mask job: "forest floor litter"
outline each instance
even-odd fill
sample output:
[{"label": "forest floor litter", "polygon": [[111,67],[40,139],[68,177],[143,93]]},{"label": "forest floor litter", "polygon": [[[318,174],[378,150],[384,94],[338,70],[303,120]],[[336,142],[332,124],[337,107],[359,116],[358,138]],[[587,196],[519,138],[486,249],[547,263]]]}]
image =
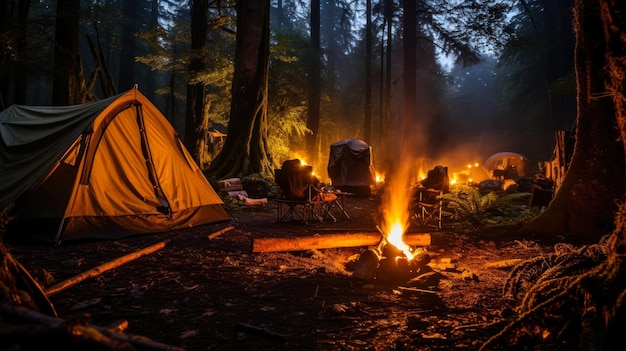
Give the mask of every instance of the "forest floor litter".
[{"label": "forest floor litter", "polygon": [[384,275],[365,281],[351,276],[356,263],[367,247],[344,247],[278,252],[252,252],[255,239],[300,237],[376,232],[380,198],[372,196],[347,198],[345,204],[351,218],[337,216],[337,221],[313,222],[309,225],[298,222],[277,222],[275,203],[259,207],[234,206],[230,209],[234,220],[178,231],[138,236],[112,241],[67,242],[55,247],[7,242],[11,254],[47,289],[109,262],[162,242],[164,246],[142,256],[80,280],[51,294],[49,298],[61,319],[87,318],[96,326],[128,325],[124,333],[146,337],[156,342],[191,350],[475,350],[507,324],[519,302],[510,296],[503,296],[503,286],[511,269],[518,261],[550,254],[557,239],[521,234],[516,225],[428,230],[409,228],[408,233],[430,233],[431,244],[423,248],[429,257],[428,272],[419,279],[404,280]]}]

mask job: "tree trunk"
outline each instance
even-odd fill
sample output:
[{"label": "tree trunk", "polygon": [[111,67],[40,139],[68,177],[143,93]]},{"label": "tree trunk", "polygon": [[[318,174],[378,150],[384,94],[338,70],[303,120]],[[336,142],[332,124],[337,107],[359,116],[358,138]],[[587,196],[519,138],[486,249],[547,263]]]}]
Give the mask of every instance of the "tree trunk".
[{"label": "tree trunk", "polygon": [[197,78],[204,71],[205,67],[204,59],[202,53],[206,45],[208,13],[208,0],[193,0],[191,6],[191,44],[192,56],[190,60],[189,67],[190,74],[187,86],[187,102],[184,141],[186,147],[190,152],[196,163],[201,164],[199,145],[206,145],[202,141],[206,136],[206,130],[204,128],[204,84],[202,80]]},{"label": "tree trunk", "polygon": [[306,136],[306,151],[309,158],[308,163],[317,165],[317,157],[316,147],[319,133],[320,115],[321,74],[320,33],[320,0],[312,0],[310,6],[311,15],[310,20],[311,52],[312,52],[310,64],[308,94],[307,127],[312,133]]},{"label": "tree trunk", "polygon": [[381,84],[384,76],[384,83],[380,85],[384,95],[381,104],[380,130],[381,136],[379,142],[380,150],[378,154],[384,156],[376,158],[381,162],[377,162],[382,170],[388,170],[392,168],[393,157],[390,149],[391,139],[391,133],[390,129],[391,123],[391,104],[392,96],[391,92],[392,84],[392,52],[393,36],[392,32],[393,16],[393,0],[384,0],[384,12],[386,27],[386,38],[382,38],[382,42],[386,41],[385,57],[383,60],[385,65],[383,70],[381,66]]},{"label": "tree trunk", "polygon": [[[4,109],[12,104],[26,104],[26,93],[28,77],[28,69],[25,60],[15,60],[15,58],[22,58],[27,56],[28,32],[28,15],[30,7],[30,1],[23,0],[14,2],[0,1],[0,32],[5,39],[0,39],[0,44],[6,48],[2,56],[0,56],[1,67],[0,84],[0,110]],[[7,49],[11,47],[13,51]]]},{"label": "tree trunk", "polygon": [[[598,244],[583,247],[587,253],[594,246],[607,248],[606,258],[593,268],[582,274],[568,268],[575,273],[555,272],[551,266],[538,280],[543,282],[529,289],[523,301],[533,301],[520,311],[520,316],[482,346],[481,350],[505,349],[512,345],[532,345],[535,350],[615,350],[624,342],[623,327],[626,316],[626,305],[624,301],[626,290],[626,206],[622,203],[615,217],[616,229]],[[579,107],[591,108],[593,97],[602,103],[613,107],[607,118],[618,124],[622,150],[626,150],[626,115],[625,100],[626,58],[624,29],[626,25],[626,3],[619,0],[575,0],[576,34],[576,61],[578,88],[588,89],[583,94],[579,93]],[[590,118],[590,114],[579,112],[579,121]],[[602,74],[602,79],[590,79],[591,74]],[[555,330],[556,324],[559,332],[546,335],[545,330]],[[579,135],[588,124],[579,123]],[[608,177],[606,173],[596,177],[584,179],[589,180]],[[624,179],[623,169],[620,174],[609,177]],[[624,189],[619,189],[615,197],[623,195]],[[626,161],[622,155],[615,163]]]},{"label": "tree trunk", "polygon": [[[623,147],[626,151],[626,43],[626,39],[624,31],[626,27],[626,2],[618,0],[605,0],[600,2],[600,7],[606,41],[607,54],[606,56],[609,78],[606,84],[606,91],[611,92],[611,97],[613,101],[617,123]],[[626,250],[626,205],[622,202],[617,216],[615,221],[618,227],[616,231],[619,235],[613,252],[617,255],[622,255]],[[612,260],[615,264],[619,260]]]},{"label": "tree trunk", "polygon": [[623,203],[625,186],[624,145],[619,139],[620,135],[616,123],[616,106],[612,100],[612,91],[607,91],[607,86],[610,82],[609,73],[606,69],[608,63],[603,47],[606,43],[600,17],[586,15],[599,10],[597,1],[588,1],[578,0],[577,17],[575,59],[577,80],[578,110],[575,147],[570,167],[566,174],[562,185],[548,207],[543,213],[524,225],[522,230],[536,233],[568,235],[585,241],[594,242],[614,229],[614,220],[618,203]]},{"label": "tree trunk", "polygon": [[135,0],[125,0],[123,6],[122,29],[121,38],[120,65],[118,79],[118,91],[126,91],[132,88],[136,82],[135,81],[135,36],[137,31],[138,9],[139,3]]},{"label": "tree trunk", "polygon": [[[149,73],[147,78],[145,79],[146,83],[144,90],[144,95],[151,101],[156,101],[156,96],[157,84],[156,77],[157,75],[153,73]],[[149,24],[150,28],[154,28],[158,27],[159,23],[158,22],[160,14],[159,11],[159,0],[151,0],[151,7],[150,20]]]},{"label": "tree trunk", "polygon": [[364,141],[371,145],[371,141],[372,105],[372,50],[373,41],[372,36],[372,24],[371,17],[372,15],[371,0],[366,0],[366,57],[365,82],[365,100],[364,123]]},{"label": "tree trunk", "polygon": [[54,75],[52,104],[56,106],[62,106],[75,104],[75,93],[78,86],[77,79],[78,75],[77,68],[79,25],[80,0],[57,0],[57,12],[55,34],[54,67]]},{"label": "tree trunk", "polygon": [[237,27],[235,61],[235,69],[233,78],[231,108],[230,118],[228,128],[228,135],[221,151],[210,165],[207,172],[216,179],[239,177],[254,173],[269,175],[273,174],[273,167],[270,159],[267,143],[267,100],[269,57],[269,0],[242,0],[237,2]]},{"label": "tree trunk", "polygon": [[403,94],[403,107],[401,121],[413,120],[416,109],[415,103],[416,99],[416,35],[417,25],[416,27],[417,16],[416,1],[404,1],[403,4],[403,59],[404,57],[403,65],[404,69],[403,76],[404,93]]}]

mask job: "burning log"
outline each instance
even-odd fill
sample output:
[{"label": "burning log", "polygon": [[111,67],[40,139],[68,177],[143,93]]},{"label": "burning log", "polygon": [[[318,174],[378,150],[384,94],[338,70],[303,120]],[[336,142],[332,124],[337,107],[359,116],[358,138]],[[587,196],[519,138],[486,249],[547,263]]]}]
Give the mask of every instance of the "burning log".
[{"label": "burning log", "polygon": [[[394,248],[393,250],[386,250],[392,253],[384,256],[380,263],[377,276],[381,279],[389,281],[406,281],[417,275],[422,273],[432,258],[426,253],[420,253],[411,259],[410,260],[399,250]],[[394,245],[386,245],[390,247]]]},{"label": "burning log", "polygon": [[[408,279],[417,273],[430,262],[431,258],[427,253],[423,252],[409,259],[402,250],[398,249],[395,245],[389,244],[384,236],[380,241],[377,246],[368,248],[359,258],[353,271],[353,277],[358,279],[367,281],[372,279],[377,276],[387,280],[393,280]],[[379,231],[382,235],[382,230],[378,228]]]},{"label": "burning log", "polygon": [[[348,247],[377,246],[381,241],[381,234],[377,233],[349,233],[345,234],[330,234],[300,237],[276,238],[264,238],[254,239],[253,244],[252,252],[269,252],[292,251],[299,251],[313,249],[319,249]],[[406,234],[405,239],[406,245],[417,246],[429,246],[431,243],[431,236],[427,233],[420,233],[418,234]]]},{"label": "burning log", "polygon": [[383,254],[383,250],[387,243],[383,237],[379,242],[377,246],[368,248],[364,253],[360,255],[358,260],[353,271],[353,277],[362,280],[368,281],[374,278],[378,269],[379,264]]}]

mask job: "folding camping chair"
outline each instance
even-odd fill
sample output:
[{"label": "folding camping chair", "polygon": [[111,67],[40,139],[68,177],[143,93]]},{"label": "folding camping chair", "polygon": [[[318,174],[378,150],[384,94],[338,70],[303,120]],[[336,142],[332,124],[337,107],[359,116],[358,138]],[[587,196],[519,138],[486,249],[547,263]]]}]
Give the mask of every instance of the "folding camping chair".
[{"label": "folding camping chair", "polygon": [[442,229],[442,223],[443,209],[444,205],[441,196],[444,191],[430,188],[418,188],[416,192],[416,199],[413,204],[413,211],[414,217],[420,225],[429,226],[434,227],[438,229]]},{"label": "folding camping chair", "polygon": [[444,203],[442,196],[445,193],[449,192],[449,180],[447,167],[441,166],[437,166],[429,171],[427,178],[421,182],[421,186],[417,188],[413,203],[413,216],[417,221],[421,225],[434,227],[438,229],[442,229],[442,223]]},{"label": "folding camping chair", "polygon": [[330,205],[335,198],[329,198],[324,196],[320,196],[320,192],[314,185],[318,182],[313,175],[312,166],[302,165],[298,159],[284,161],[282,169],[275,169],[275,181],[279,188],[279,192],[275,201],[277,202],[277,222],[283,222],[293,220],[300,220],[309,225],[311,220],[315,219],[321,222],[326,218],[330,217],[334,220],[337,220],[330,211]]},{"label": "folding camping chair", "polygon": [[306,224],[310,223],[311,215],[310,217],[311,210],[310,206],[311,206],[308,196],[305,198],[294,196],[290,189],[288,180],[282,169],[275,169],[275,180],[279,188],[279,192],[277,197],[275,200],[277,203],[277,222],[284,222],[292,220],[297,217],[297,219],[301,220]]},{"label": "folding camping chair", "polygon": [[303,221],[305,224],[309,224],[312,218],[312,187],[314,179],[312,175],[312,166],[302,166],[299,160],[289,160],[284,162],[282,169],[275,169],[275,181],[279,188],[276,200],[277,204],[277,222],[281,222],[290,221],[295,219]]}]

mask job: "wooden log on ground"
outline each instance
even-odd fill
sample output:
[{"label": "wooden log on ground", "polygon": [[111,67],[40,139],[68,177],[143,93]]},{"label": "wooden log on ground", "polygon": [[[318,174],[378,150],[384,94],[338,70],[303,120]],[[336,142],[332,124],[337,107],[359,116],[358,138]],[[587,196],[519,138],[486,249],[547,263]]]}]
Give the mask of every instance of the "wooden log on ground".
[{"label": "wooden log on ground", "polygon": [[355,265],[353,272],[353,277],[361,280],[368,281],[374,278],[378,269],[380,258],[379,254],[374,250],[370,248],[360,255],[358,260]]},{"label": "wooden log on ground", "polygon": [[75,285],[89,278],[97,276],[105,272],[137,259],[143,256],[159,250],[165,246],[171,240],[166,240],[126,255],[98,266],[66,280],[53,285],[49,287],[45,290],[46,295],[50,296]]},{"label": "wooden log on ground", "polygon": [[[0,302],[0,315],[4,318],[8,317],[27,323],[33,323],[50,328],[58,328],[67,322],[62,319],[50,316],[31,310],[18,306]],[[130,344],[139,350],[174,351],[183,351],[184,349],[174,346],[160,343],[143,336],[118,333],[108,328],[85,324],[83,328],[92,328],[103,335],[119,342],[124,342]],[[87,329],[82,331],[88,332]],[[68,333],[73,332],[68,330]]]},{"label": "wooden log on ground", "polygon": [[[328,234],[299,237],[269,238],[259,238],[253,240],[252,252],[270,252],[293,251],[299,251],[313,249],[319,249],[348,247],[377,246],[380,242],[382,237],[380,233],[373,232],[371,233],[357,233],[335,234]],[[429,246],[431,243],[431,237],[429,233],[416,233],[414,234],[405,234],[404,240],[407,245],[412,246]]]},{"label": "wooden log on ground", "polygon": [[235,226],[230,226],[223,229],[208,235],[208,239],[212,240],[222,234],[232,230],[235,229]]}]

